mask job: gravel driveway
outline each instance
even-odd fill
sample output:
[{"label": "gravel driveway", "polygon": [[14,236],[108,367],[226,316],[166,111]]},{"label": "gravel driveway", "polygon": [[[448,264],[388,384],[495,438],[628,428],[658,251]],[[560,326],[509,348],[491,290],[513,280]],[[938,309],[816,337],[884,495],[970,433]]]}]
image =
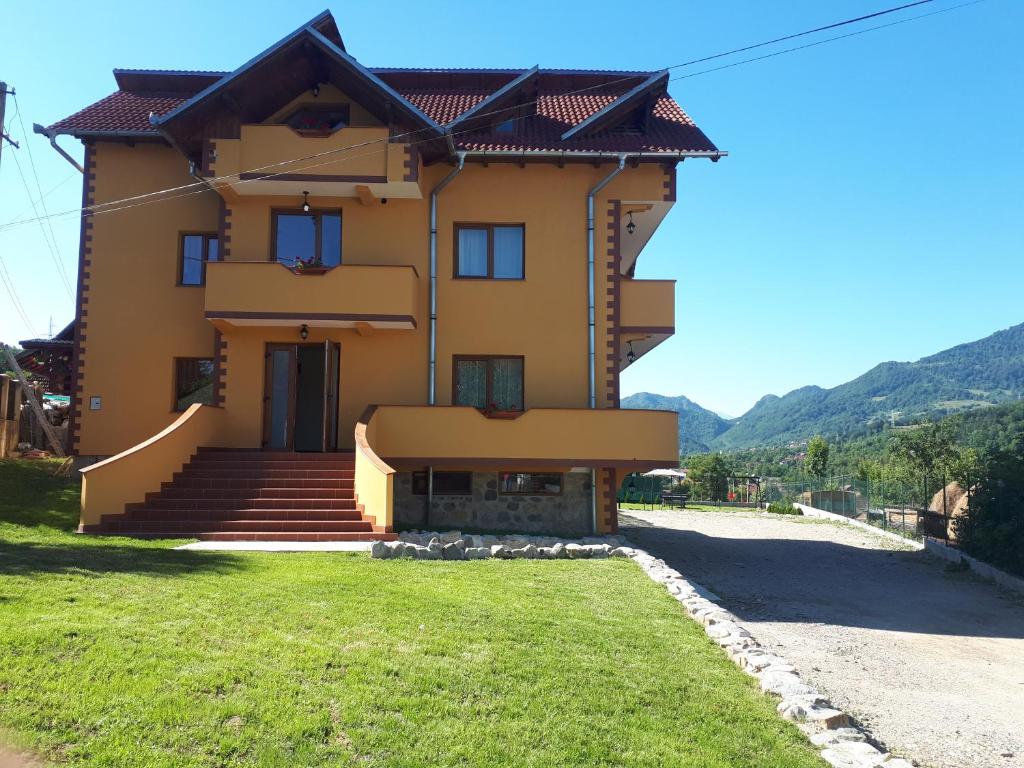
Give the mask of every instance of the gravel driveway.
[{"label": "gravel driveway", "polygon": [[720,512],[681,511],[621,512],[619,521],[624,535],[716,594],[762,643],[788,658],[805,678],[862,723],[888,750],[935,768],[1024,768],[1024,603],[967,573],[946,571],[944,564],[919,551],[906,551],[902,544],[838,523],[724,510]]}]

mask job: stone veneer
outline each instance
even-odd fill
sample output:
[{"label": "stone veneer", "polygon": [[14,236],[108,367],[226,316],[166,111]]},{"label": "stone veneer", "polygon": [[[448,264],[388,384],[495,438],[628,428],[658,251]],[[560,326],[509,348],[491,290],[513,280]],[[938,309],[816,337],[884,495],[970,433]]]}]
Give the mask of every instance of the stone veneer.
[{"label": "stone veneer", "polygon": [[397,527],[436,528],[456,527],[473,531],[540,533],[574,537],[592,534],[591,485],[590,472],[564,472],[562,493],[554,496],[505,495],[498,493],[498,476],[496,471],[473,472],[472,493],[463,495],[434,495],[429,522],[425,516],[426,496],[412,494],[412,472],[396,473],[394,485],[394,520]]}]

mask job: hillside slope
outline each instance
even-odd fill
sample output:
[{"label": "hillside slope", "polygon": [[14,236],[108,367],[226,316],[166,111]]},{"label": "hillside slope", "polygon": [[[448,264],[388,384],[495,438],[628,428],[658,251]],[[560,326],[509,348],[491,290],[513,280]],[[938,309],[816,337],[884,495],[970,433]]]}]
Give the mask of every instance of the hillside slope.
[{"label": "hillside slope", "polygon": [[780,398],[765,398],[712,441],[713,449],[731,449],[809,437],[814,434],[854,434],[893,417],[905,423],[941,414],[988,406],[1015,399],[1024,391],[1024,323],[977,341],[963,344],[913,362],[885,362],[847,383],[828,390],[812,386],[797,389]]},{"label": "hillside slope", "polygon": [[702,407],[683,396],[672,397],[642,392],[621,399],[621,408],[633,408],[678,411],[680,451],[684,453],[709,452],[712,441],[729,428],[731,422]]}]

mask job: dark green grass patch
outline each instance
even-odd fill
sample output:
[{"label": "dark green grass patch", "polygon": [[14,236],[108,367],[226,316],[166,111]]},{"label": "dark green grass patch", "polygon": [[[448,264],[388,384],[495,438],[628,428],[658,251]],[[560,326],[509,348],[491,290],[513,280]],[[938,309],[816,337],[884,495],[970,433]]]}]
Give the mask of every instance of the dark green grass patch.
[{"label": "dark green grass patch", "polygon": [[70,533],[77,519],[77,487],[50,478],[48,465],[0,462],[0,728],[19,746],[62,765],[95,766],[671,766],[786,768],[824,765],[794,727],[778,719],[772,702],[682,615],[677,603],[628,561],[371,561],[366,555],[180,552],[169,543],[81,537]]}]

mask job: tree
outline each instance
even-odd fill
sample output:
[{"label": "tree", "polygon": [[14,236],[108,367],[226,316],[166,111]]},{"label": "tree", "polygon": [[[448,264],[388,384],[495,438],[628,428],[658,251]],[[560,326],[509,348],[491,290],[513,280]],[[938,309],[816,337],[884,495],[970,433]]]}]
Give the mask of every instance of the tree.
[{"label": "tree", "polygon": [[971,494],[966,514],[955,519],[954,523],[961,548],[979,559],[1018,575],[1024,576],[1024,432],[1013,440],[1008,448],[994,451],[976,462],[972,470],[978,480],[970,486]]},{"label": "tree", "polygon": [[733,473],[731,465],[723,454],[714,453],[694,456],[690,462],[688,469],[688,477],[700,498],[716,501],[724,501],[728,492],[728,477]]},{"label": "tree", "polygon": [[804,465],[805,469],[811,474],[819,479],[823,478],[826,473],[828,466],[830,449],[827,441],[820,435],[815,435],[808,443]]},{"label": "tree", "polygon": [[965,466],[970,466],[971,457],[957,445],[952,430],[947,422],[935,422],[915,429],[897,432],[890,440],[889,456],[899,475],[916,486],[919,481],[923,493],[922,502],[927,506],[934,481],[959,475]]}]

